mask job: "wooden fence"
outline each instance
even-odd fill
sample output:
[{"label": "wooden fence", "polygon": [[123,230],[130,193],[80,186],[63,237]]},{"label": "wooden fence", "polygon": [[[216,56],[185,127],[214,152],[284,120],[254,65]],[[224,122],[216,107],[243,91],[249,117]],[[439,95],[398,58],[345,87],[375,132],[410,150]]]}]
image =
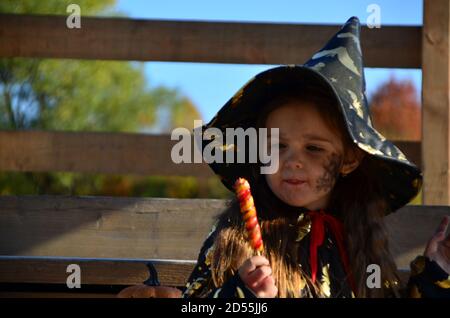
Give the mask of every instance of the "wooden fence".
[{"label": "wooden fence", "polygon": [[[182,286],[192,268],[201,244],[209,229],[213,218],[224,206],[224,200],[195,200],[52,196],[6,196],[0,199],[0,296],[30,296],[39,291],[41,296],[110,296],[125,286],[142,282],[147,276],[146,261],[153,258],[164,285]],[[282,24],[139,20],[133,19],[83,17],[81,30],[65,28],[66,17],[0,14],[0,58],[21,57],[95,59],[266,64],[301,64],[337,30],[340,26]],[[426,240],[443,215],[450,214],[450,160],[449,141],[450,135],[449,60],[450,0],[424,0],[424,27],[398,26],[384,26],[380,29],[362,28],[362,46],[366,67],[423,68],[423,127],[422,142],[396,142],[400,149],[424,170],[423,206],[406,206],[388,218],[391,245],[399,268],[406,268],[413,256],[422,252]],[[213,175],[205,164],[175,165],[170,159],[170,149],[174,142],[166,135],[158,136],[118,133],[19,131],[0,131],[0,171],[60,171],[151,175],[208,177]],[[79,293],[65,287],[66,268],[69,263],[81,264],[84,286]]]}]

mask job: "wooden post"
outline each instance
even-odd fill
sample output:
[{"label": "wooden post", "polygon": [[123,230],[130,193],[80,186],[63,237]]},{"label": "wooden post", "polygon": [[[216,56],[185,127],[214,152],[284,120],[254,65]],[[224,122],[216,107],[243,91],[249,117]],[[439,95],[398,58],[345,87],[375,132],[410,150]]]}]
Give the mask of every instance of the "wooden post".
[{"label": "wooden post", "polygon": [[450,116],[450,43],[449,39],[450,33],[450,0],[424,0],[424,13],[422,41],[422,74],[423,78],[422,85],[422,160],[424,172],[423,203],[427,205],[450,205],[450,128],[449,124]]}]

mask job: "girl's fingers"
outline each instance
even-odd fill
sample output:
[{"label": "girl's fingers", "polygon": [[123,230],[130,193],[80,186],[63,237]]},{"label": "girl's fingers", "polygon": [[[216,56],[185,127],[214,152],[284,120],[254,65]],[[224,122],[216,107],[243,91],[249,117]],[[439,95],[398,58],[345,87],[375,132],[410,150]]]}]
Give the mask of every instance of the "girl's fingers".
[{"label": "girl's fingers", "polygon": [[275,282],[273,276],[268,276],[263,279],[265,280],[262,280],[259,286],[264,289],[267,289],[273,287],[271,286],[275,286]]},{"label": "girl's fingers", "polygon": [[259,266],[269,265],[269,262],[265,257],[261,256],[254,256],[250,258],[245,262],[244,262],[242,270],[243,274],[248,274],[253,271]]},{"label": "girl's fingers", "polygon": [[431,240],[432,247],[438,248],[437,247],[438,244],[446,239],[446,233],[449,223],[449,219],[447,216],[443,218],[437,229],[435,234]]},{"label": "girl's fingers", "polygon": [[274,297],[277,295],[278,291],[273,279],[272,274],[272,270],[270,266],[269,262],[266,257],[260,256],[254,256],[245,261],[239,269],[239,274],[241,278],[248,287],[259,297]]},{"label": "girl's fingers", "polygon": [[269,263],[268,259],[263,256],[253,256],[251,259],[253,264],[257,267],[258,266],[269,265]]},{"label": "girl's fingers", "polygon": [[256,281],[260,279],[260,275],[265,275],[264,272],[259,272],[262,271],[257,268],[264,267],[268,267],[271,274],[271,268],[270,270],[269,262],[265,257],[261,256],[253,256],[245,261],[240,267],[238,271],[239,275],[243,281],[247,286],[252,287]]},{"label": "girl's fingers", "polygon": [[[442,240],[440,240],[440,245],[444,247],[447,251],[450,251],[450,233]],[[445,231],[444,234],[445,236]],[[450,253],[449,254],[450,256]]]},{"label": "girl's fingers", "polygon": [[445,234],[447,230],[448,226],[450,222],[450,220],[448,216],[445,216],[438,227],[436,234],[440,237],[445,236]]},{"label": "girl's fingers", "polygon": [[[450,218],[447,216],[442,219],[442,220],[437,229],[434,236],[430,239],[426,247],[424,254],[425,256],[429,256],[434,253],[438,250],[438,246],[441,242],[445,242],[450,239],[450,235],[446,237],[446,233],[448,226],[450,222]],[[446,244],[446,245],[450,245],[450,244]]]},{"label": "girl's fingers", "polygon": [[272,276],[267,276],[256,289],[256,294],[261,298],[272,298],[277,296],[278,292],[278,290],[275,284],[274,280]]},{"label": "girl's fingers", "polygon": [[253,271],[254,272],[249,273],[248,278],[250,286],[251,287],[256,287],[262,283],[264,279],[271,275],[272,274],[272,270],[270,266],[265,265],[257,268]]}]

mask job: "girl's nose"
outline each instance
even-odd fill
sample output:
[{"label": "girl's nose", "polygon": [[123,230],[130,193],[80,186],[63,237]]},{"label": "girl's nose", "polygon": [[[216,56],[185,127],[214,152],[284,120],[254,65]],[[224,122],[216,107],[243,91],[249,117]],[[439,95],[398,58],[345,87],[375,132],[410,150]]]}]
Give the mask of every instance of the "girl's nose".
[{"label": "girl's nose", "polygon": [[303,168],[304,166],[303,161],[297,153],[297,155],[293,154],[289,159],[287,163],[289,167],[297,169]]},{"label": "girl's nose", "polygon": [[303,168],[303,164],[299,161],[293,163],[295,168],[298,169]]}]

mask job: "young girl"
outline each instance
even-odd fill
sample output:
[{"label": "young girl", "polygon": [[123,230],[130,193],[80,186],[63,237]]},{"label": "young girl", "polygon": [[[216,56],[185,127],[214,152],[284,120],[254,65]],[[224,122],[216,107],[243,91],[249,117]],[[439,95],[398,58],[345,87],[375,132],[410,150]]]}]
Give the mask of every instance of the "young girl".
[{"label": "young girl", "polygon": [[[247,238],[238,202],[235,198],[221,215],[202,247],[197,264],[184,290],[183,297],[347,297],[450,296],[450,238],[445,236],[448,220],[444,219],[438,230],[429,243],[424,255],[417,258],[412,264],[412,271],[407,290],[402,288],[388,245],[388,239],[383,223],[384,216],[402,207],[417,195],[423,182],[420,170],[405,158],[402,152],[373,128],[365,96],[363,65],[359,40],[359,20],[352,17],[329,42],[304,65],[278,67],[259,74],[230,99],[209,124],[201,128],[218,128],[225,133],[228,127],[279,128],[279,168],[274,174],[260,174],[261,164],[223,163],[214,162],[209,165],[231,191],[237,177],[245,177],[250,183],[261,227],[264,249],[263,256],[255,256]],[[367,267],[372,264],[380,266],[382,286],[371,288],[367,285]],[[232,145],[217,146],[216,151],[249,151]]]}]

